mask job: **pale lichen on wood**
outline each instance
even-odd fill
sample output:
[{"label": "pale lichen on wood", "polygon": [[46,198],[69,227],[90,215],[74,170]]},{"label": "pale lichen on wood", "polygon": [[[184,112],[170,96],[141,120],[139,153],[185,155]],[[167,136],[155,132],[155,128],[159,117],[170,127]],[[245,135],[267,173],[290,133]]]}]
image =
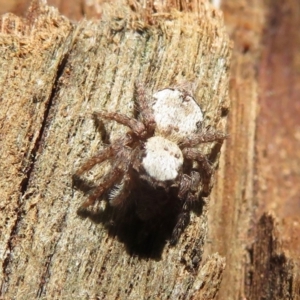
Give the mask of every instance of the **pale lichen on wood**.
[{"label": "pale lichen on wood", "polygon": [[[136,80],[144,82],[151,91],[185,82],[192,81],[196,87],[194,94],[204,113],[205,124],[224,130],[228,108],[228,71],[230,52],[230,44],[218,12],[204,2],[197,13],[175,12],[154,16],[152,22],[138,9],[134,12],[121,2],[117,9],[107,4],[99,21],[82,21],[74,26],[54,10],[44,5],[32,7],[33,15],[30,20],[22,20],[10,15],[2,17],[2,29],[7,20],[22,23],[25,29],[1,33],[1,58],[6,66],[1,72],[2,89],[1,128],[2,141],[1,158],[3,162],[1,189],[3,197],[1,207],[7,217],[2,223],[1,250],[2,271],[1,276],[1,295],[6,298],[27,299],[37,298],[108,299],[189,299],[204,294],[203,299],[214,299],[221,281],[221,275],[224,268],[224,260],[216,255],[202,267],[202,256],[207,228],[207,204],[202,211],[192,213],[191,222],[176,247],[171,248],[165,243],[147,251],[146,257],[131,251],[129,242],[116,232],[112,236],[102,221],[79,218],[76,211],[86,196],[72,188],[71,174],[83,161],[103,147],[100,134],[95,128],[91,115],[93,111],[103,109],[118,111],[129,115],[134,113],[133,93]],[[111,139],[127,131],[124,127],[112,123],[105,126]],[[89,176],[96,181],[105,169],[92,172]],[[14,74],[16,68],[27,71],[26,75]],[[205,278],[212,280],[210,289]],[[25,46],[31,48],[25,53]]]}]

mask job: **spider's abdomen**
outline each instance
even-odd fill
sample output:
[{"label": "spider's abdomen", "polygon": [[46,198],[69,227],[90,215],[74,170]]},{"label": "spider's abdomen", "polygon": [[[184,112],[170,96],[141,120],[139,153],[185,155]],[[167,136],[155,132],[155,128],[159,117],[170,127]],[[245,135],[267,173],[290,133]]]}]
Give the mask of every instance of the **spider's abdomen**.
[{"label": "spider's abdomen", "polygon": [[183,155],[179,147],[175,143],[168,140],[159,136],[155,136],[148,139],[145,145],[146,155],[142,161],[142,165],[149,176],[150,176],[156,180],[159,181],[175,180],[179,173],[182,167],[184,159],[183,160]]},{"label": "spider's abdomen", "polygon": [[203,115],[199,106],[191,95],[175,89],[164,89],[152,95],[156,102],[152,107],[156,124],[156,135],[163,136],[175,140],[179,140],[197,131],[199,125],[203,120]]}]

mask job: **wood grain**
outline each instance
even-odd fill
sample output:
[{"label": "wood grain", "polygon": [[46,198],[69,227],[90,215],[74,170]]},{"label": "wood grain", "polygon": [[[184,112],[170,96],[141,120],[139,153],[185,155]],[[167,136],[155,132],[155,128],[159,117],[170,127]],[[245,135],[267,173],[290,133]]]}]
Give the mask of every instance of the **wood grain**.
[{"label": "wood grain", "polygon": [[[134,113],[134,84],[137,79],[145,83],[150,91],[191,81],[195,87],[195,96],[205,113],[205,124],[224,130],[229,106],[228,91],[228,76],[230,53],[230,43],[223,24],[222,16],[205,1],[200,1],[196,13],[175,11],[154,15],[138,6],[133,9],[122,2],[117,5],[104,4],[101,20],[95,21],[83,20],[77,24],[72,24],[54,9],[34,2],[31,7],[27,19],[21,19],[9,14],[2,17],[1,26],[1,64],[6,67],[1,69],[2,95],[1,118],[1,190],[2,194],[1,207],[2,214],[6,218],[1,220],[1,296],[5,299],[65,299],[215,299],[219,288],[225,264],[224,258],[212,252],[204,258],[203,254],[207,228],[208,198],[200,211],[196,207],[191,216],[191,222],[176,247],[169,247],[168,243],[160,237],[160,230],[141,250],[132,242],[140,224],[134,224],[127,233],[121,228],[111,231],[109,221],[102,218],[100,202],[91,217],[83,219],[75,212],[87,196],[72,187],[71,175],[82,162],[103,147],[101,135],[94,126],[91,113],[102,108],[119,111],[129,115]],[[117,136],[126,132],[126,128],[109,122],[105,127],[112,140]],[[90,173],[88,177],[95,183],[106,170],[107,166]],[[212,149],[208,146],[203,149],[209,153]]]}]

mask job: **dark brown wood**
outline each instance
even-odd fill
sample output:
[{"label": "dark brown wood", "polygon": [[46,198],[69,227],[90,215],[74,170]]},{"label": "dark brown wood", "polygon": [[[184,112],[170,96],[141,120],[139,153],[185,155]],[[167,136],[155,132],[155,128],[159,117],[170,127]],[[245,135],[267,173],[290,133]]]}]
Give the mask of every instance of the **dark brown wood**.
[{"label": "dark brown wood", "polygon": [[273,216],[264,214],[259,221],[256,228],[255,241],[248,250],[250,260],[246,270],[246,283],[245,294],[247,295],[247,299],[296,299],[297,295],[292,296],[293,294],[293,284],[295,284],[293,276],[294,267],[292,262],[281,249],[280,241],[275,222]]}]

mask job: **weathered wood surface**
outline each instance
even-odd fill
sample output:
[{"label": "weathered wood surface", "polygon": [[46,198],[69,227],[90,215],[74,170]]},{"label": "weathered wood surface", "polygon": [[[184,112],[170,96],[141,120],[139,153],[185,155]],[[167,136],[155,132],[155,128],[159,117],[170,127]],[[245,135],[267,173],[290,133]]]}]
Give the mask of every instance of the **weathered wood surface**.
[{"label": "weathered wood surface", "polygon": [[[230,137],[223,148],[216,182],[210,200],[208,224],[208,241],[204,248],[204,257],[217,251],[226,259],[226,267],[217,299],[300,299],[299,226],[299,196],[300,192],[299,177],[299,86],[300,4],[299,0],[265,1],[222,0],[222,6],[226,25],[235,46],[232,58],[230,99],[231,103],[228,130]],[[86,16],[99,16],[99,1],[89,2],[90,6],[77,2],[70,7],[70,1],[48,0],[49,4],[57,5],[62,13],[73,19],[80,19],[83,11]],[[24,0],[17,0],[13,10],[24,16]],[[179,9],[187,10],[186,2],[170,3],[165,2],[168,8],[175,6]],[[191,10],[196,8],[195,2],[190,2]],[[215,272],[210,272],[211,277]]]},{"label": "weathered wood surface", "polygon": [[[82,162],[103,147],[103,142],[92,121],[91,112],[104,108],[130,114],[134,112],[133,94],[135,80],[146,82],[150,91],[188,81],[196,85],[195,96],[205,113],[205,123],[224,130],[229,105],[228,92],[228,73],[230,53],[230,43],[224,28],[221,15],[205,1],[199,1],[197,13],[174,11],[153,16],[137,6],[134,11],[121,2],[112,6],[104,4],[100,21],[83,20],[77,24],[72,24],[54,9],[44,5],[32,5],[27,19],[20,19],[12,15],[2,16],[0,37],[1,49],[1,107],[0,111],[1,129],[1,220],[1,243],[0,247],[1,271],[1,298],[7,299],[215,299],[219,288],[225,264],[224,258],[213,252],[208,252],[203,256],[207,230],[208,204],[192,213],[190,224],[183,234],[177,246],[172,248],[167,243],[155,238],[146,245],[147,249],[136,248],[132,241],[138,228],[124,234],[123,230],[109,231],[109,225],[97,217],[82,219],[75,212],[87,196],[72,187],[71,175]],[[110,122],[106,127],[111,139],[127,129]],[[98,168],[98,172],[90,173],[90,179],[96,180],[104,170]]]},{"label": "weathered wood surface", "polygon": [[227,27],[234,44],[231,72],[231,86],[230,91],[231,105],[228,126],[230,137],[222,150],[225,155],[221,157],[219,175],[213,192],[208,223],[209,233],[208,238],[211,242],[209,252],[217,251],[226,257],[226,267],[218,299],[300,299],[300,286],[299,233],[300,215],[299,196],[300,192],[299,177],[300,154],[299,150],[299,127],[300,123],[299,112],[299,53],[300,41],[299,22],[300,2],[296,0],[286,1],[246,1],[225,0],[222,7]]}]

